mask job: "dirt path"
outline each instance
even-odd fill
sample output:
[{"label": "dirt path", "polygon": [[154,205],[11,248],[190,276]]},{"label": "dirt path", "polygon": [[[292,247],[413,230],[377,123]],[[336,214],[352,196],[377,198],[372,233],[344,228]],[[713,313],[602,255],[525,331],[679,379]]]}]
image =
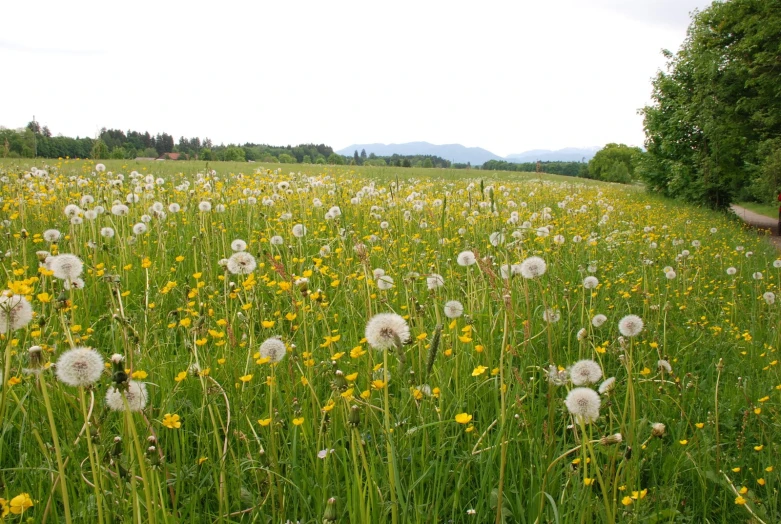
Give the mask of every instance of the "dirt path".
[{"label": "dirt path", "polygon": [[770,230],[773,236],[769,236],[767,239],[781,251],[781,236],[779,236],[778,225],[778,220],[773,219],[746,209],[734,204],[731,207],[732,211],[740,218],[750,226],[759,229]]}]

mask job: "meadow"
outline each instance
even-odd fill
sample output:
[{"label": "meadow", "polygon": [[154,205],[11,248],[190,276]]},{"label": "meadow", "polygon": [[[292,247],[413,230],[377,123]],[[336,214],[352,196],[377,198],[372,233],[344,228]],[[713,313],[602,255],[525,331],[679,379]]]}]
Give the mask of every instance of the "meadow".
[{"label": "meadow", "polygon": [[725,215],[652,197],[639,188],[548,175],[451,170],[213,163],[41,160],[0,163],[0,260],[5,278],[0,306],[0,513],[4,522],[351,522],[355,523],[542,522],[781,522],[779,466],[781,380],[778,363],[780,258],[766,240]]}]

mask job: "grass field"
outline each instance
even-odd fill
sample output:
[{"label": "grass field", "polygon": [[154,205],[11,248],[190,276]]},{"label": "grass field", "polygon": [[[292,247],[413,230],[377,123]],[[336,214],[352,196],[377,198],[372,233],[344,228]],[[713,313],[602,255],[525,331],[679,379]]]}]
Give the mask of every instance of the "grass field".
[{"label": "grass field", "polygon": [[734,218],[653,197],[638,188],[547,175],[451,170],[176,162],[107,162],[104,171],[88,160],[0,164],[0,246],[5,292],[0,303],[2,394],[0,401],[0,511],[9,522],[479,522],[780,522],[779,463],[781,380],[778,367],[780,262],[776,251]]}]

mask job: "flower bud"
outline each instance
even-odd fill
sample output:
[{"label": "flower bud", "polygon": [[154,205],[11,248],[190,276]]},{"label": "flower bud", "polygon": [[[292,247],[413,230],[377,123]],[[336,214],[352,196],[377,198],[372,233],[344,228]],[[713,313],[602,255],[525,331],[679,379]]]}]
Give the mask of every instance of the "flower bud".
[{"label": "flower bud", "polygon": [[600,439],[600,444],[604,446],[611,445],[619,444],[622,442],[623,438],[621,433],[617,433],[612,435],[607,436]]},{"label": "flower bud", "polygon": [[337,520],[336,501],[335,496],[328,499],[326,508],[324,512],[323,519],[323,523],[334,522]]},{"label": "flower bud", "polygon": [[360,424],[360,409],[356,404],[350,407],[350,412],[348,417],[348,421],[351,426],[356,427]]}]

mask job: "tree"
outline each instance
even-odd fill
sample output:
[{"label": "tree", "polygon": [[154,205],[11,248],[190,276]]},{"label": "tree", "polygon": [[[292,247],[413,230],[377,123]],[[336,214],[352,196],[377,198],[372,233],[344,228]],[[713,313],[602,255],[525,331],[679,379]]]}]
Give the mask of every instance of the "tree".
[{"label": "tree", "polygon": [[344,165],[345,162],[344,157],[336,153],[331,153],[328,157],[327,162],[328,164],[337,165]]},{"label": "tree", "polygon": [[777,142],[781,137],[781,97],[777,94],[781,81],[781,70],[778,66],[778,50],[781,46],[781,11],[778,0],[733,0],[729,2],[716,2],[701,12],[695,13],[685,42],[677,54],[665,52],[668,62],[667,70],[659,73],[653,82],[652,105],[643,108],[647,155],[640,164],[640,172],[650,189],[666,195],[722,209],[739,196],[750,196],[753,189],[766,188],[760,192],[769,196],[780,188],[773,179]]},{"label": "tree", "polygon": [[122,159],[126,158],[127,153],[125,149],[122,147],[116,147],[111,151],[110,158],[115,159]]},{"label": "tree", "polygon": [[109,155],[109,151],[106,143],[99,139],[94,142],[89,156],[92,159],[106,159]]},{"label": "tree", "polygon": [[402,167],[408,168],[411,167],[411,163],[409,159],[405,158],[402,162]]},{"label": "tree", "polygon": [[367,159],[366,149],[362,149],[360,155],[361,160],[364,161]]},{"label": "tree", "polygon": [[422,167],[425,168],[432,168],[433,166],[433,164],[430,158],[426,158],[423,162]]},{"label": "tree", "polygon": [[635,171],[638,164],[643,153],[640,148],[632,147],[622,144],[610,143],[596,153],[594,157],[589,161],[587,171],[589,178],[613,182],[630,183],[634,177]]},{"label": "tree", "polygon": [[307,164],[311,164],[312,162],[310,155],[304,155],[302,161],[302,163]]},{"label": "tree", "polygon": [[244,149],[239,147],[233,146],[228,146],[224,151],[222,160],[227,161],[242,162],[246,161]]},{"label": "tree", "polygon": [[354,165],[361,165],[361,159],[357,150],[355,150],[354,153],[353,157],[353,161]]},{"label": "tree", "polygon": [[281,154],[280,154],[278,159],[279,163],[296,163],[296,158],[291,155],[285,153]]}]

